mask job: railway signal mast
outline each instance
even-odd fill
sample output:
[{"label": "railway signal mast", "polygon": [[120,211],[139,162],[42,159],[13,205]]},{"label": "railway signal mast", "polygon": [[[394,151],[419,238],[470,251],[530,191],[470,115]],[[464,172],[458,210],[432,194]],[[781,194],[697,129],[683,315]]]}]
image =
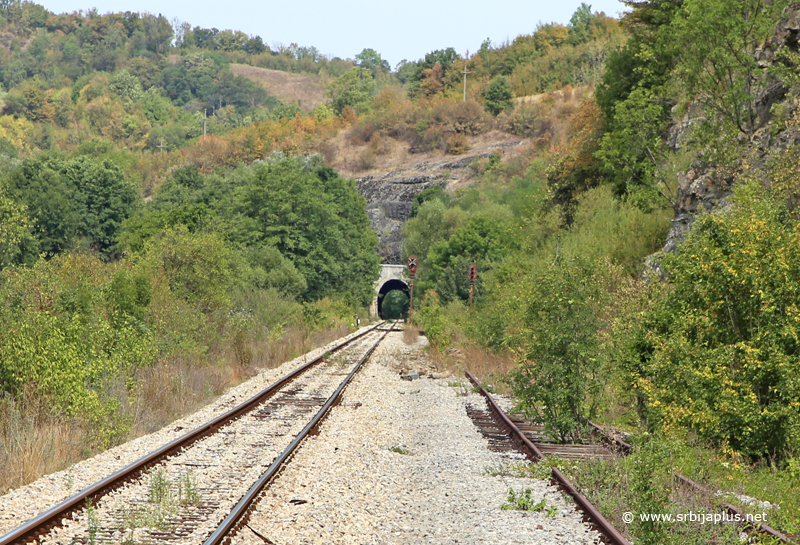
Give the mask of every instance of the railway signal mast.
[{"label": "railway signal mast", "polygon": [[475,264],[470,264],[468,271],[468,277],[470,285],[469,302],[469,309],[471,313],[472,307],[473,297],[474,285],[477,275],[477,268]]},{"label": "railway signal mast", "polygon": [[413,288],[414,284],[415,274],[417,270],[417,256],[411,254],[408,258],[408,270],[410,278],[409,289],[409,323],[412,323],[413,319]]}]

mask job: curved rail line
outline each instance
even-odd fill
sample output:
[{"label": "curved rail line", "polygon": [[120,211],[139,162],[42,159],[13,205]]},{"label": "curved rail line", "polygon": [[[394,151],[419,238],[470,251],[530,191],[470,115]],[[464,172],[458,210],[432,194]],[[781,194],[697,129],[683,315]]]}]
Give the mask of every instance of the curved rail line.
[{"label": "curved rail line", "polygon": [[[497,404],[489,392],[484,389],[476,378],[468,372],[464,372],[466,376],[479,390],[486,399],[490,410],[508,431],[514,444],[520,450],[529,453],[528,457],[535,461],[544,460],[544,454],[516,425],[502,410]],[[620,545],[629,543],[572,484],[556,467],[551,467],[553,477],[560,487],[570,494],[604,534],[615,543]],[[626,455],[631,452],[632,446],[624,441],[611,437],[599,426],[593,422],[587,421],[590,427],[601,436],[602,440],[610,450],[616,451]],[[749,523],[745,528],[751,528],[755,531],[775,537],[784,543],[797,543],[793,539],[765,524],[755,524]],[[680,483],[702,494],[713,496],[713,492],[679,473],[675,476]],[[740,508],[723,501],[722,506],[732,515],[738,515],[740,520],[744,520],[746,515]]]},{"label": "curved rail line", "polygon": [[[316,365],[348,345],[385,325],[387,321],[383,321],[340,343],[316,358],[298,367],[246,401],[221,415],[135,461],[107,477],[93,484],[15,529],[0,537],[0,545],[7,545],[29,542],[59,526],[68,515],[127,483],[136,479],[149,468],[166,459],[177,454],[199,440],[214,433],[259,406],[286,385]],[[388,334],[388,330],[369,350],[368,355],[373,352],[377,344]],[[332,397],[326,404],[325,414],[334,402]],[[360,368],[367,355],[357,364],[356,369]],[[340,394],[345,388],[341,386],[336,391]],[[317,426],[321,418],[315,418]],[[353,377],[348,375],[347,382]],[[395,327],[393,322],[389,330]],[[293,444],[300,442],[295,440]]]}]

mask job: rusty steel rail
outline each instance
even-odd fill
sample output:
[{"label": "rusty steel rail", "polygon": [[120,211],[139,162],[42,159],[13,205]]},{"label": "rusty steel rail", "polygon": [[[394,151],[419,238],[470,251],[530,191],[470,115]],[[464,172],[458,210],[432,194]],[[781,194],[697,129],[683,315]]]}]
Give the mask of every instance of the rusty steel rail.
[{"label": "rusty steel rail", "polygon": [[343,392],[348,385],[383,339],[394,329],[394,322],[389,329],[385,329],[383,334],[360,359],[355,366],[315,416],[303,429],[290,444],[273,462],[264,474],[256,481],[214,532],[204,543],[204,545],[217,545],[230,541],[230,531],[235,531],[246,523],[246,517],[251,507],[261,492],[279,473],[289,460],[295,451],[308,435],[315,431],[328,414],[331,407],[339,403]]},{"label": "rusty steel rail", "polygon": [[527,451],[528,457],[534,461],[544,460],[544,455],[540,449],[525,436],[498,405],[488,391],[486,391],[472,374],[467,371],[464,372],[467,377],[485,398],[489,407],[490,411],[502,424],[507,430],[512,437],[513,441],[524,446],[522,450]]},{"label": "rusty steel rail", "polygon": [[60,525],[61,521],[70,513],[84,507],[86,503],[94,501],[128,482],[133,480],[144,471],[155,464],[189,446],[202,438],[214,433],[222,427],[255,408],[285,385],[332,354],[356,340],[375,330],[387,322],[383,321],[337,345],[316,358],[292,371],[268,387],[234,408],[126,466],[109,476],[93,484],[15,529],[0,537],[0,545],[7,545],[27,542]]},{"label": "rusty steel rail", "polygon": [[[616,545],[631,545],[629,541],[592,505],[556,467],[551,467],[553,478],[563,490],[570,494],[583,511],[584,515],[590,519],[604,535]],[[476,378],[470,372],[465,372],[466,377],[477,387],[486,400],[492,413],[496,415],[516,441],[524,446],[529,458],[537,462],[545,459],[539,448],[528,439],[510,419],[494,400],[490,393],[484,389]]]},{"label": "rusty steel rail", "polygon": [[[730,514],[738,518],[736,522],[742,522],[746,528],[752,528],[752,532],[762,533],[776,538],[784,543],[796,543],[795,540],[764,523],[758,523],[747,520],[747,513],[731,503],[725,502],[721,502],[721,506]],[[679,482],[703,494],[714,495],[712,491],[679,473],[675,475]]]}]

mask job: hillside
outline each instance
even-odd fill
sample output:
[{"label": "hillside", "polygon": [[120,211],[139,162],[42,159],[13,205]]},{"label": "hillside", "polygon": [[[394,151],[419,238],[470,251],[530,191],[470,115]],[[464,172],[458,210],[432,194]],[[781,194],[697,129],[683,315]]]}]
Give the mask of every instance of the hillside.
[{"label": "hillside", "polygon": [[[799,535],[800,415],[800,219],[800,4],[786,0],[648,0],[630,2],[620,21],[581,4],[567,24],[543,23],[504,44],[486,43],[464,58],[449,46],[391,68],[378,52],[366,48],[352,59],[329,58],[312,47],[267,47],[258,35],[172,24],[151,14],[79,12],[59,15],[31,2],[11,3],[0,16],[0,341],[0,486],[12,486],[156,427],[261,368],[353,327],[373,303],[380,262],[398,264],[417,255],[413,318],[430,339],[429,357],[455,369],[468,359],[515,397],[519,408],[563,441],[589,441],[587,418],[628,433],[635,446],[631,462],[581,466],[586,478],[604,482],[611,472],[634,485],[624,508],[643,513],[677,510],[674,468],[715,488],[780,504],[769,519],[783,532]],[[702,528],[630,525],[630,533],[641,543],[709,542]],[[393,290],[389,306],[401,317],[410,304],[404,290]]]},{"label": "hillside", "polygon": [[303,112],[311,112],[324,102],[325,87],[320,81],[319,77],[263,68],[247,65],[233,63],[229,66],[234,75],[246,77],[260,85],[269,93],[284,103],[298,105]]}]

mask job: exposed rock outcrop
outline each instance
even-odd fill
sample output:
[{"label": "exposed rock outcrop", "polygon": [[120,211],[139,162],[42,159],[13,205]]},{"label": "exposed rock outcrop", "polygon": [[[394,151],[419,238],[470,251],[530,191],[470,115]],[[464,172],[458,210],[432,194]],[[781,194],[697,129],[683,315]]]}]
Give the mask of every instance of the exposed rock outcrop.
[{"label": "exposed rock outcrop", "polygon": [[403,226],[409,217],[414,199],[420,193],[431,186],[436,185],[446,188],[461,184],[471,178],[472,174],[470,167],[473,162],[489,156],[497,151],[518,146],[520,141],[484,149],[479,153],[444,160],[423,162],[408,168],[396,170],[383,174],[356,178],[359,193],[368,200],[367,212],[373,226],[379,237],[378,251],[383,264],[401,264]]}]

